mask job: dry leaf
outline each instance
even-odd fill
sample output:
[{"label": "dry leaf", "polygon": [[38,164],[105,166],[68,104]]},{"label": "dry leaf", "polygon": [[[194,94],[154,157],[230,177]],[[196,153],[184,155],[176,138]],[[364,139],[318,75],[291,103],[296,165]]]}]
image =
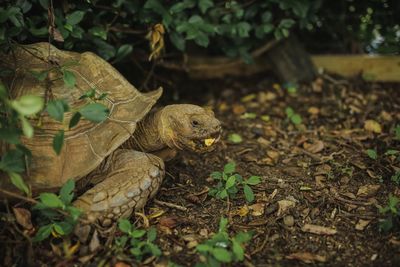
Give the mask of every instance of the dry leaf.
[{"label": "dry leaf", "polygon": [[380,187],[380,185],[365,185],[358,188],[357,196],[365,197],[369,197],[375,195],[379,189]]},{"label": "dry leaf", "polygon": [[91,240],[89,244],[89,250],[92,252],[96,251],[100,246],[101,245],[99,239],[97,230],[95,230]]},{"label": "dry leaf", "polygon": [[249,209],[247,205],[245,205],[243,206],[236,211],[235,214],[241,216],[239,217],[243,217],[245,216],[249,213]]},{"label": "dry leaf", "polygon": [[153,219],[159,217],[165,213],[165,210],[158,208],[151,208],[150,210],[151,214],[147,216],[149,220],[150,219]]},{"label": "dry leaf", "polygon": [[234,114],[239,115],[243,114],[246,110],[246,109],[243,105],[239,104],[235,104],[232,106],[232,110]]},{"label": "dry leaf", "polygon": [[309,114],[314,115],[318,115],[320,112],[320,110],[316,107],[311,107],[307,110]]},{"label": "dry leaf", "polygon": [[324,184],[325,178],[325,176],[320,175],[316,175],[318,176],[315,176],[315,181],[317,188],[321,188],[325,186]]},{"label": "dry leaf", "polygon": [[254,216],[260,216],[264,214],[265,204],[266,203],[258,203],[254,204],[250,206],[249,207],[250,211],[251,209],[251,214]]},{"label": "dry leaf", "polygon": [[160,217],[159,224],[162,226],[170,228],[175,228],[177,224],[177,218],[175,217],[162,217],[161,219]]},{"label": "dry leaf", "polygon": [[333,235],[337,233],[337,230],[330,228],[322,226],[310,224],[306,224],[302,227],[302,231],[320,235]]},{"label": "dry leaf", "polygon": [[382,128],[380,124],[374,120],[366,120],[364,124],[364,129],[368,131],[376,133],[380,133],[382,132]]},{"label": "dry leaf", "polygon": [[298,253],[293,253],[285,257],[288,259],[299,260],[300,260],[306,263],[311,263],[316,261],[321,262],[326,262],[326,256],[325,256],[314,254],[307,252],[296,252]]},{"label": "dry leaf", "polygon": [[314,153],[314,154],[320,152],[324,149],[324,143],[322,141],[318,140],[317,140],[312,143],[308,143],[308,142],[303,143],[303,148],[309,152]]},{"label": "dry leaf", "polygon": [[31,214],[29,210],[22,208],[13,208],[13,210],[17,223],[21,225],[24,229],[29,230],[33,229],[33,226],[31,220]]},{"label": "dry leaf", "polygon": [[241,101],[245,103],[245,102],[249,102],[256,98],[256,94],[250,94],[248,95],[247,95],[241,98]]},{"label": "dry leaf", "polygon": [[295,206],[297,204],[293,201],[289,200],[282,200],[278,201],[278,209],[277,216],[283,215],[288,209]]},{"label": "dry leaf", "polygon": [[382,119],[389,122],[393,120],[392,115],[389,113],[385,111],[381,111],[380,116]]},{"label": "dry leaf", "polygon": [[149,58],[149,62],[150,60],[159,58],[163,50],[164,46],[164,36],[165,30],[163,25],[161,24],[155,24],[146,36],[150,43],[150,47],[151,51]]},{"label": "dry leaf", "polygon": [[355,229],[360,231],[364,230],[366,226],[370,223],[370,220],[366,220],[360,219],[357,224],[356,223]]}]

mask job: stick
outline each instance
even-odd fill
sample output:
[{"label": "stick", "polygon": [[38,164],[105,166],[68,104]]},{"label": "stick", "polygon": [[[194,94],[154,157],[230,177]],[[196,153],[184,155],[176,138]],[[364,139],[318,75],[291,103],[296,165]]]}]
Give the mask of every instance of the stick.
[{"label": "stick", "polygon": [[160,205],[176,209],[183,211],[187,211],[188,209],[185,207],[175,204],[162,201],[158,200],[155,199],[154,202],[155,203],[159,205]]}]

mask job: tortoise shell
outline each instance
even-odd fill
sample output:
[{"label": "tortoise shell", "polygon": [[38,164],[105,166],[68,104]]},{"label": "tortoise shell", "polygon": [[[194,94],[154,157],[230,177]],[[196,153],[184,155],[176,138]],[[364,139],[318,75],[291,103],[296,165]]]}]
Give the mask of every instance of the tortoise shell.
[{"label": "tortoise shell", "polygon": [[[70,111],[64,114],[64,123],[60,123],[49,116],[45,111],[35,118],[30,119],[31,124],[35,127],[35,136],[30,139],[22,136],[22,142],[32,153],[32,161],[27,172],[26,181],[35,189],[42,189],[59,187],[67,180],[71,178],[77,180],[85,176],[93,170],[112,152],[128,139],[134,131],[137,123],[146,115],[162,94],[162,88],[148,93],[141,93],[133,86],[115,69],[108,63],[92,52],[79,53],[60,50],[48,43],[38,43],[29,45],[20,46],[11,53],[1,57],[1,64],[13,69],[15,73],[14,79],[8,81],[9,94],[11,98],[17,98],[23,95],[39,95],[48,100],[57,99],[64,99],[69,103]],[[75,111],[93,100],[79,98],[90,89],[95,89],[96,97],[105,93],[106,97],[100,102],[109,108],[109,117],[104,122],[96,123],[83,119],[72,129],[68,129],[68,124]],[[65,130],[64,137],[64,144],[59,155],[54,152],[52,143],[54,135],[60,130]],[[66,68],[73,73],[76,79],[74,88],[69,88],[64,83],[60,67]],[[32,71],[40,72],[51,69],[49,75],[50,79],[41,81],[32,75]]]}]

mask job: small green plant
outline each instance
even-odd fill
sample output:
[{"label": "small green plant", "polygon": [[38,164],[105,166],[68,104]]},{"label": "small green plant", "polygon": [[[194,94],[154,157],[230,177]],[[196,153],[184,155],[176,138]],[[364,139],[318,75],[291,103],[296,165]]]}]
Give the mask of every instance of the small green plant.
[{"label": "small green plant", "polygon": [[233,133],[228,135],[228,140],[233,143],[236,144],[240,143],[244,140],[242,138],[239,134]]},{"label": "small green plant", "polygon": [[374,149],[370,149],[366,150],[366,152],[369,158],[374,159],[372,160],[377,160],[378,156],[377,151]]},{"label": "small green plant", "polygon": [[116,246],[121,250],[128,249],[131,254],[139,261],[142,261],[145,257],[149,256],[153,256],[157,257],[163,254],[156,244],[152,243],[156,240],[157,232],[155,228],[151,228],[147,230],[141,229],[136,229],[134,225],[131,224],[129,220],[125,219],[120,219],[118,223],[119,228],[125,235],[117,238],[115,242]]},{"label": "small green plant", "polygon": [[397,124],[394,130],[395,135],[395,139],[397,140],[400,140],[400,124]]},{"label": "small green plant", "polygon": [[236,166],[234,162],[230,162],[225,165],[223,172],[215,172],[211,173],[211,177],[218,182],[217,186],[211,189],[209,193],[212,196],[222,199],[235,196],[239,191],[240,187],[242,187],[247,202],[251,202],[254,201],[254,195],[253,191],[250,186],[256,185],[260,183],[261,181],[259,176],[252,176],[247,179],[243,179],[243,177],[237,173],[235,173]]},{"label": "small green plant", "polygon": [[298,125],[302,123],[302,119],[300,115],[294,111],[291,107],[287,107],[285,110],[286,115],[288,120],[290,120],[294,125]]},{"label": "small green plant", "polygon": [[228,220],[222,217],[220,221],[219,228],[218,232],[210,239],[196,246],[196,251],[199,252],[203,257],[202,262],[196,264],[196,267],[204,267],[208,266],[213,267],[218,267],[225,263],[229,263],[240,262],[244,260],[244,244],[251,240],[252,234],[248,232],[240,232],[233,237],[230,237],[227,231]]},{"label": "small green plant", "polygon": [[391,177],[391,182],[392,180],[395,184],[400,185],[400,171],[396,171],[395,174],[394,173]]},{"label": "small green plant", "polygon": [[386,232],[390,231],[393,227],[400,225],[400,212],[399,207],[400,199],[399,199],[391,194],[390,193],[388,200],[388,205],[384,207],[379,209],[380,213],[387,216],[386,217],[386,218],[381,221],[379,226],[380,230]]},{"label": "small green plant", "polygon": [[71,179],[64,184],[60,190],[59,195],[52,193],[44,193],[40,194],[39,199],[40,201],[32,208],[39,213],[39,217],[41,221],[41,226],[32,240],[36,242],[41,241],[49,237],[52,232],[55,235],[69,235],[74,228],[82,211],[71,204],[74,195],[73,191],[75,187],[75,182]]}]

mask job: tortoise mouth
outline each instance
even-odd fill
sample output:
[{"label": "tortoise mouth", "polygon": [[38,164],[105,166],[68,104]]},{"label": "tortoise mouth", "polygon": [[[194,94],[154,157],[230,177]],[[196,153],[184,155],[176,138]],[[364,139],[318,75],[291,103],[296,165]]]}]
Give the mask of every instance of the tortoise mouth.
[{"label": "tortoise mouth", "polygon": [[216,145],[220,139],[221,137],[221,131],[220,131],[199,137],[193,138],[179,138],[180,142],[179,142],[182,147],[187,149],[188,150],[199,153],[204,153],[213,151],[216,147]]}]

